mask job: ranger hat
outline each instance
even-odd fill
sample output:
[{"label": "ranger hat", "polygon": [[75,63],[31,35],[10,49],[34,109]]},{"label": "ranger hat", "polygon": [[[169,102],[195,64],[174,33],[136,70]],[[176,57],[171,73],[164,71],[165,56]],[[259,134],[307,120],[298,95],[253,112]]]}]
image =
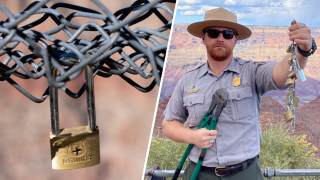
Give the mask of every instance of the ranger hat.
[{"label": "ranger hat", "polygon": [[242,25],[237,23],[237,15],[223,8],[217,8],[207,11],[205,14],[204,21],[196,22],[192,24],[189,25],[187,29],[189,33],[197,37],[202,37],[202,33],[201,31],[208,27],[217,26],[222,27],[226,27],[235,30],[238,35],[238,40],[246,39],[246,38],[250,37],[252,33],[250,29]]}]

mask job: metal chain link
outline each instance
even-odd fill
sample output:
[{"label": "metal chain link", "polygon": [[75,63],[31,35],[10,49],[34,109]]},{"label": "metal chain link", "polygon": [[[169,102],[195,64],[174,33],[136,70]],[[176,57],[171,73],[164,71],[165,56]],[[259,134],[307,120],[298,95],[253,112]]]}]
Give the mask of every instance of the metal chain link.
[{"label": "metal chain link", "polygon": [[[284,114],[286,122],[287,122],[291,121],[290,126],[291,133],[295,131],[295,108],[297,108],[299,103],[299,99],[300,98],[296,97],[295,90],[295,81],[297,78],[298,82],[302,82],[306,80],[303,70],[302,71],[300,67],[297,58],[297,48],[299,46],[292,41],[292,44],[288,47],[287,52],[287,54],[291,52],[291,56],[288,61],[290,67],[289,70],[290,74],[289,72],[288,78],[286,84],[287,87],[288,85],[288,90],[289,92],[287,96],[287,101],[288,111]],[[291,23],[291,25],[293,25],[297,23],[294,19]]]},{"label": "metal chain link", "polygon": [[[44,76],[52,86],[61,88],[66,94],[73,98],[79,98],[85,90],[84,85],[76,94],[67,88],[65,84],[79,76],[88,64],[94,69],[94,77],[96,75],[107,78],[113,75],[118,75],[128,83],[140,91],[145,92],[149,92],[160,82],[169,36],[163,33],[165,31],[171,28],[173,12],[169,7],[163,4],[163,2],[175,3],[175,0],[155,0],[151,2],[147,0],[137,0],[129,7],[121,9],[113,14],[98,0],[92,0],[102,11],[104,14],[88,8],[65,3],[56,3],[49,8],[45,4],[50,0],[43,0],[39,2],[33,2],[21,13],[13,14],[0,2],[0,10],[9,18],[4,21],[0,21],[0,56],[6,56],[0,64],[0,81],[6,81],[31,100],[37,103],[41,103],[48,97],[49,93],[48,88],[40,98],[35,97],[15,82],[11,77],[12,75],[22,79],[38,79]],[[145,20],[153,14],[161,20],[163,26],[153,29],[146,27],[139,27],[132,30],[128,27]],[[34,31],[32,28],[41,24],[50,18],[57,24],[57,27],[45,32]],[[155,78],[150,85],[146,87],[141,86],[126,75],[125,73],[139,75],[146,79],[153,77]],[[82,25],[71,24],[71,20],[76,17],[83,17],[101,20],[105,23],[101,25],[93,21],[86,22]],[[20,23],[34,14],[44,14],[41,18],[31,23],[18,28],[17,27]],[[83,39],[79,39],[79,36],[86,31],[96,32],[96,36],[91,40]],[[58,8],[64,8],[78,11],[72,13],[65,17],[56,10]],[[59,32],[63,32],[70,38],[65,41],[51,36]],[[21,43],[30,50],[30,53],[26,54],[19,50],[15,49]],[[162,9],[172,17],[168,21],[158,9]],[[131,47],[135,52],[128,54],[122,49],[126,47]],[[110,57],[118,52],[123,58],[116,60]],[[52,78],[52,71],[55,67],[59,74],[54,78]],[[135,62],[142,58],[144,62],[139,65]],[[33,69],[29,70],[25,63],[32,65]],[[167,43],[161,43],[157,39],[164,39]],[[152,71],[147,71],[148,64],[152,67]],[[39,63],[35,62],[38,58],[42,59]],[[73,34],[70,29],[77,30]],[[8,66],[11,61],[14,65]]]},{"label": "metal chain link", "polygon": [[[288,98],[288,103],[287,105],[289,110],[291,110],[293,119],[291,120],[290,124],[290,128],[291,132],[294,132],[295,128],[295,109],[294,105],[295,89],[295,80],[294,83],[290,86],[288,88],[289,94]],[[297,59],[296,48],[297,45],[293,43],[291,46],[292,60],[292,65],[291,65],[289,70],[291,73],[296,72],[297,66],[299,66]],[[299,68],[300,70],[300,67]]]}]

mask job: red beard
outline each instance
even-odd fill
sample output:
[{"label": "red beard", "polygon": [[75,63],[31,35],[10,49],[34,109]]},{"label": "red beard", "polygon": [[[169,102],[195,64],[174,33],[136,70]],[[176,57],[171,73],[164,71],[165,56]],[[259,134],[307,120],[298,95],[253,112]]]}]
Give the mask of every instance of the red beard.
[{"label": "red beard", "polygon": [[[222,43],[218,43],[220,42],[217,43],[212,45],[206,45],[208,55],[213,59],[215,60],[222,61],[227,59],[232,54],[232,50],[231,48],[227,46]],[[215,46],[222,46],[225,48],[215,48]]]}]

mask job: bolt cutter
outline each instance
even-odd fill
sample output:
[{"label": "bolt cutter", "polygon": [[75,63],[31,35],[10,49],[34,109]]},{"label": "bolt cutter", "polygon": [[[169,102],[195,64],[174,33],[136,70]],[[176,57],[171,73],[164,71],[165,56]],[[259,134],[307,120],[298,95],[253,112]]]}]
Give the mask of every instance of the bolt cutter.
[{"label": "bolt cutter", "polygon": [[[204,128],[205,127],[209,130],[215,130],[218,122],[219,121],[218,119],[223,109],[226,105],[228,97],[228,93],[225,88],[220,88],[222,89],[219,89],[213,94],[211,103],[209,109],[200,122],[198,129]],[[179,175],[183,165],[187,157],[194,145],[193,144],[189,144],[173,176],[172,180],[176,180],[177,179]],[[205,155],[207,150],[207,148],[202,149],[202,150],[200,155],[195,169],[192,175],[191,180],[195,180],[197,176],[203,161]],[[215,113],[213,116],[212,112],[215,107],[216,109]]]}]

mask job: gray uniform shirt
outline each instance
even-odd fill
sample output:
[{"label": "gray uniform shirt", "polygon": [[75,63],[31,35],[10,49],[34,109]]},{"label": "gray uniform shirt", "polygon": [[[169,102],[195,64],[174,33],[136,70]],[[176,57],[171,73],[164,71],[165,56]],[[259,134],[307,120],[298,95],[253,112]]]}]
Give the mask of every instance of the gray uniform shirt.
[{"label": "gray uniform shirt", "polygon": [[[213,146],[208,149],[203,162],[203,166],[214,167],[231,165],[240,163],[259,154],[260,148],[260,144],[262,141],[261,130],[259,121],[261,96],[267,91],[272,90],[285,89],[284,85],[277,87],[274,83],[272,76],[273,67],[277,62],[259,63],[243,60],[239,58],[233,58],[225,70],[224,70],[218,78],[210,69],[206,63],[193,70],[188,72],[182,76],[177,85],[165,110],[164,115],[167,120],[177,120],[184,123],[189,116],[190,122],[189,128],[197,129],[199,123],[205,113],[209,108],[213,94],[217,89],[226,88],[229,94],[227,104],[220,115],[218,123],[219,127],[216,140],[213,144]],[[201,151],[198,147],[194,146],[189,155],[189,159],[194,162],[197,162]],[[241,84],[235,87],[232,80],[236,78],[240,78]],[[187,94],[188,90],[197,89],[197,92]]]}]

